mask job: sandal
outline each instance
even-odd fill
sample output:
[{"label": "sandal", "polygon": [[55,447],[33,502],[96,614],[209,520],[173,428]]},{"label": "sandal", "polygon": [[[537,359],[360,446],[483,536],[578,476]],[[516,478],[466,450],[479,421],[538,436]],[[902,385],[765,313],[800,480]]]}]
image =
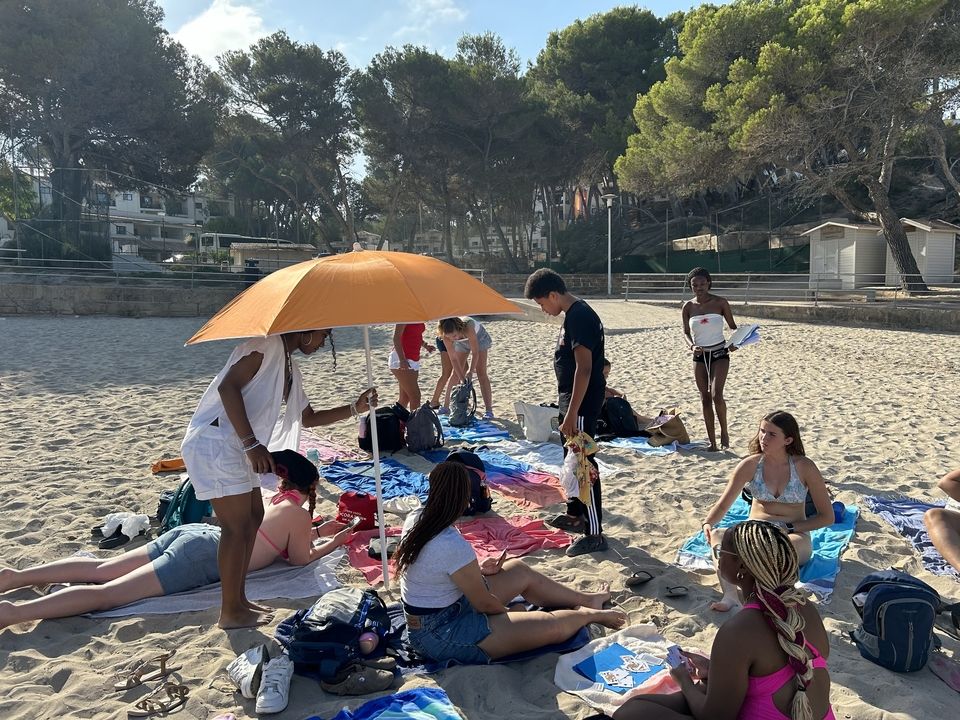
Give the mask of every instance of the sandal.
[{"label": "sandal", "polygon": [[[159,686],[152,692],[143,698],[128,709],[128,717],[146,717],[156,714],[166,714],[185,705],[189,690],[187,686],[171,682],[166,682]],[[164,693],[168,696],[165,700],[160,697]]]},{"label": "sandal", "polygon": [[[941,607],[940,613],[935,620],[935,629],[939,630],[955,639],[960,640],[960,603],[956,603]],[[943,620],[940,619],[943,615]]]},{"label": "sandal", "polygon": [[687,587],[682,585],[678,585],[676,586],[666,586],[664,596],[668,598],[677,598],[686,597],[689,591]]},{"label": "sandal", "polygon": [[586,533],[586,522],[581,518],[562,513],[558,515],[550,520],[546,521],[546,524],[563,531],[584,534]]},{"label": "sandal", "polygon": [[395,677],[394,673],[389,671],[355,664],[348,668],[346,676],[338,682],[321,682],[321,687],[324,691],[338,695],[362,695],[386,690],[393,684]]},{"label": "sandal", "polygon": [[629,588],[641,586],[652,580],[654,576],[648,570],[638,570],[631,575],[625,582],[625,586]]},{"label": "sandal", "polygon": [[136,664],[132,670],[120,675],[121,679],[113,685],[115,690],[127,690],[138,686],[146,682],[163,679],[172,672],[179,670],[181,666],[168,667],[166,663],[175,655],[176,650],[172,650]]}]

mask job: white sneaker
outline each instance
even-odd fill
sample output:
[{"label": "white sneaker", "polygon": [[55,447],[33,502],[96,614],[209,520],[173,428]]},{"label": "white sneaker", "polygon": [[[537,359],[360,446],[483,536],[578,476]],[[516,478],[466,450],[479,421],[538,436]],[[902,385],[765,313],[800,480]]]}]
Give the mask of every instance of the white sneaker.
[{"label": "white sneaker", "polygon": [[287,707],[289,699],[289,689],[294,670],[293,663],[286,654],[276,657],[268,662],[264,669],[261,685],[256,697],[256,712],[261,714],[278,713],[282,711]]},{"label": "white sneaker", "polygon": [[267,646],[263,644],[252,648],[241,654],[227,666],[227,674],[240,691],[244,698],[252,699],[256,697],[261,683],[261,677],[264,665],[270,660]]}]

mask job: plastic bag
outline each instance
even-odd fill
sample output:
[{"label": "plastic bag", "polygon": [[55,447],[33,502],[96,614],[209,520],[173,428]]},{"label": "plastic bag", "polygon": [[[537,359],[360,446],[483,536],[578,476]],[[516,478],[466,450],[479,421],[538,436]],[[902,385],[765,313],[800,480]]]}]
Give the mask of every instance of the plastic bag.
[{"label": "plastic bag", "polygon": [[568,450],[562,465],[559,480],[567,501],[580,496],[578,473],[577,475],[578,462],[577,453]]}]

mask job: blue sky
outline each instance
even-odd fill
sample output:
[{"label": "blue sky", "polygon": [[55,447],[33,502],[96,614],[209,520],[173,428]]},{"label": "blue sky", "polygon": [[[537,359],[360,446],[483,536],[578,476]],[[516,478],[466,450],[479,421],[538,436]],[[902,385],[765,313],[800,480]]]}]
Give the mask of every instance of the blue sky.
[{"label": "blue sky", "polygon": [[[573,22],[627,3],[598,0],[158,0],[166,13],[165,28],[187,48],[212,65],[217,55],[227,50],[244,49],[260,38],[282,28],[296,41],[315,43],[325,49],[336,48],[344,54],[352,67],[364,67],[374,55],[387,46],[422,45],[448,56],[454,54],[457,40],[461,35],[492,31],[501,36],[507,46],[517,50],[523,63],[534,62],[550,31],[564,28]],[[650,0],[639,4],[662,17],[676,10],[687,10],[702,3],[688,0]]]}]

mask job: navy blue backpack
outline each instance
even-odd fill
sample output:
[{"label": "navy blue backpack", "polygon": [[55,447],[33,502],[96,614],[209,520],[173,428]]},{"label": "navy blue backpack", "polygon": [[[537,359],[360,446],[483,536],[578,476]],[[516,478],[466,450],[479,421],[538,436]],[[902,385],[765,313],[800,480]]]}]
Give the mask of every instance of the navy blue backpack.
[{"label": "navy blue backpack", "polygon": [[894,672],[914,672],[926,666],[933,641],[934,622],[941,604],[939,595],[932,587],[906,573],[891,569],[868,574],[854,590],[853,604],[862,618],[862,624],[849,634],[863,657]]}]

